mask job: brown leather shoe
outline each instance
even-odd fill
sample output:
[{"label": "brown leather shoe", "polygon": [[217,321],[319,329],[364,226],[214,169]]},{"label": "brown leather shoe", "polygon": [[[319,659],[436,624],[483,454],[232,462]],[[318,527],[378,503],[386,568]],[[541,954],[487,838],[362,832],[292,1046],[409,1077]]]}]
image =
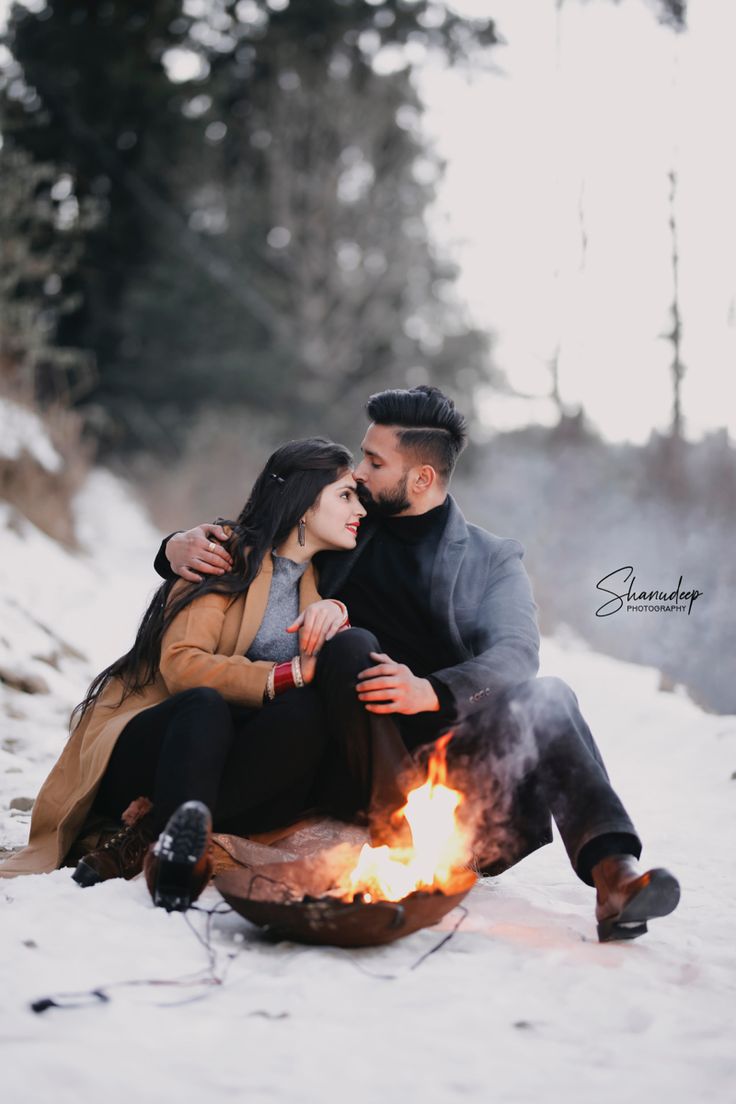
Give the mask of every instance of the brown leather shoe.
[{"label": "brown leather shoe", "polygon": [[642,874],[635,859],[629,855],[614,855],[603,859],[593,867],[591,872],[597,893],[596,916],[599,942],[633,939],[647,932],[647,920],[667,915],[674,910],[680,900],[680,887],[675,877],[665,869],[659,867]]},{"label": "brown leather shoe", "polygon": [[145,855],[156,834],[153,826],[152,805],[148,798],[140,797],[130,804],[122,815],[123,827],[99,848],[89,852],[81,858],[71,878],[85,888],[113,878],[131,879],[141,872]]},{"label": "brown leather shoe", "polygon": [[181,805],[172,815],[156,843],[149,848],[144,860],[144,871],[148,887],[155,905],[170,911],[186,911],[200,895],[212,875],[213,864],[210,852],[212,822],[208,807],[199,801],[190,801]]}]

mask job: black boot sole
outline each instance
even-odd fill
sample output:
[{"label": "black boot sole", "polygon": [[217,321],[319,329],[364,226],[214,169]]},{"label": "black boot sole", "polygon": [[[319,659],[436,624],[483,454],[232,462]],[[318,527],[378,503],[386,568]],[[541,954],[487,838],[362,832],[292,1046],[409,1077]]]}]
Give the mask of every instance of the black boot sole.
[{"label": "black boot sole", "polygon": [[631,940],[647,933],[647,920],[667,915],[675,909],[680,899],[680,885],[671,873],[664,869],[659,868],[650,871],[648,880],[636,894],[630,898],[620,913],[599,922],[597,928],[600,942]]},{"label": "black boot sole", "polygon": [[158,868],[153,895],[154,905],[170,911],[186,911],[192,903],[192,874],[208,847],[211,828],[210,812],[202,802],[190,801],[179,807],[169,820],[156,845]]},{"label": "black boot sole", "polygon": [[100,883],[103,879],[99,873],[82,859],[78,864],[72,875],[72,879],[79,885],[83,887],[89,887]]}]

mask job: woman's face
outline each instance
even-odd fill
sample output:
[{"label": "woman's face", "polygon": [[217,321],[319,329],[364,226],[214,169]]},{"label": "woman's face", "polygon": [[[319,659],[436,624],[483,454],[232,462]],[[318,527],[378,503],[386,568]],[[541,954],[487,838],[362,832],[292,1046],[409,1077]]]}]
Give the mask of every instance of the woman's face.
[{"label": "woman's face", "polygon": [[357,495],[356,483],[352,475],[348,472],[324,488],[317,503],[306,514],[307,533],[311,544],[319,549],[341,549],[348,550],[355,547],[360,520],[367,514]]}]

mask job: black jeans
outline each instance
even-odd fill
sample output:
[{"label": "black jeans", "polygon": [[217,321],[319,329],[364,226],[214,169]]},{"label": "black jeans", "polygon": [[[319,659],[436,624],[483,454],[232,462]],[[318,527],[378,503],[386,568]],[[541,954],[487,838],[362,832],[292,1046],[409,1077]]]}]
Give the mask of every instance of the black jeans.
[{"label": "black jeans", "polygon": [[240,834],[283,826],[315,808],[345,817],[376,806],[395,807],[402,799],[397,777],[402,765],[400,740],[392,720],[367,713],[355,694],[356,674],[371,663],[368,652],[378,650],[377,638],[363,629],[351,629],[339,634],[321,650],[314,682],[306,688],[289,690],[258,710],[229,705],[216,690],[196,687],[177,694],[133,717],[118,738],[95,799],[94,810],[117,819],[130,802],[143,794],[153,800],[155,824],[159,831],[175,808],[185,800],[200,799],[212,810],[215,830]]},{"label": "black jeans", "polygon": [[552,839],[550,816],[554,818],[574,870],[583,881],[592,886],[591,867],[605,856],[619,852],[640,856],[641,842],[622,803],[612,787],[599,750],[570,687],[557,677],[533,678],[508,689],[489,708],[474,714],[458,726],[447,753],[453,776],[473,798],[466,805],[466,814],[474,823],[478,864],[486,873],[497,874]]}]

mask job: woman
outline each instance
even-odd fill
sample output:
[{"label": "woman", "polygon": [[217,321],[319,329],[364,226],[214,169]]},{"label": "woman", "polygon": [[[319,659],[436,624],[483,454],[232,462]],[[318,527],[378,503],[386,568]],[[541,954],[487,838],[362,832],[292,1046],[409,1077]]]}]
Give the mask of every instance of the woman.
[{"label": "woman", "polygon": [[[122,820],[123,828],[106,844],[83,855],[73,876],[82,885],[139,873],[150,844],[159,836],[157,864],[168,864],[166,872],[146,869],[150,887],[165,907],[186,907],[200,887],[193,887],[193,867],[207,875],[205,856],[211,809],[216,830],[241,834],[288,824],[313,805],[316,793],[338,815],[367,807],[380,772],[391,788],[391,763],[402,763],[395,730],[362,709],[353,689],[356,674],[366,663],[362,630],[350,630],[342,603],[320,599],[312,558],[318,551],[354,549],[364,508],[358,500],[349,451],[320,437],[287,443],[271,455],[233,529],[227,548],[234,561],[231,572],[192,584],[180,580],[163,584],[145,613],[132,650],[97,676],[73,717],[72,735],[35,802],[29,845],[0,868],[3,875],[49,871],[65,864],[92,816]],[[171,891],[162,889],[179,862],[187,867]]]}]

